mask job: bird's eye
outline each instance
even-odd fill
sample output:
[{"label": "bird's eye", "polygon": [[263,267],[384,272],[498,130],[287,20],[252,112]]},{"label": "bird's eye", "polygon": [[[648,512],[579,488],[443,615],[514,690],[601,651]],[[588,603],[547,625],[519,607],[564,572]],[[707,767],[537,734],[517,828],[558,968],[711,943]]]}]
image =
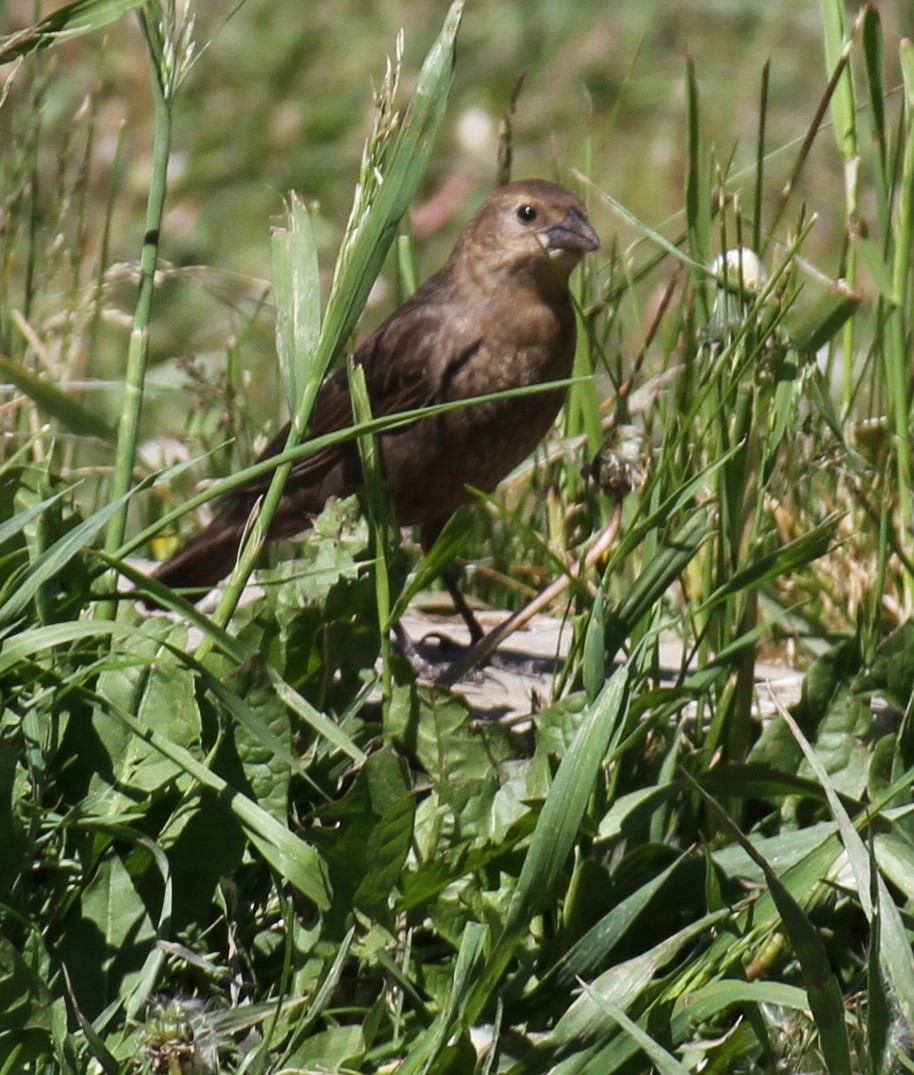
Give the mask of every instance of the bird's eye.
[{"label": "bird's eye", "polygon": [[528,204],[524,204],[517,209],[516,214],[519,220],[526,224],[531,223],[537,219],[538,214],[536,208]]}]

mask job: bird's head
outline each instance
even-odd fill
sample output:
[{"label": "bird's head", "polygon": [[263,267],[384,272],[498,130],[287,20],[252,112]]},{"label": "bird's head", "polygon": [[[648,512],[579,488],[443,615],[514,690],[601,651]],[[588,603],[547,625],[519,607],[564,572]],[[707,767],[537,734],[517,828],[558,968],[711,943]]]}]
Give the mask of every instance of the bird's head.
[{"label": "bird's head", "polygon": [[599,248],[600,242],[590,223],[583,203],[565,188],[547,181],[534,179],[507,183],[487,199],[467,226],[458,247],[460,254],[480,258],[487,271],[527,271],[565,279],[585,254]]}]

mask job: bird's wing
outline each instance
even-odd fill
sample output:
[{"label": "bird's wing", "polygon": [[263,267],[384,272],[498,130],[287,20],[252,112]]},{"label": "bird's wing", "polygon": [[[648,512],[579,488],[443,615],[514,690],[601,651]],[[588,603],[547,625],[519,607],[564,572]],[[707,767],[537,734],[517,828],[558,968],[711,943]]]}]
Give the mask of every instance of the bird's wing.
[{"label": "bird's wing", "polygon": [[[372,414],[376,418],[425,407],[436,400],[436,388],[429,375],[433,350],[439,346],[440,337],[427,315],[413,308],[411,317],[404,317],[407,308],[402,308],[357,349],[353,360],[364,369]],[[315,402],[310,433],[303,443],[352,427],[354,421],[347,369],[338,370],[325,380]],[[321,449],[294,464],[288,480],[300,484],[317,482],[349,453],[356,451],[354,441],[346,440]],[[259,457],[258,462],[272,458],[284,450],[290,429],[288,422]],[[232,496],[259,495],[269,487],[271,475],[250,482],[233,491]]]}]

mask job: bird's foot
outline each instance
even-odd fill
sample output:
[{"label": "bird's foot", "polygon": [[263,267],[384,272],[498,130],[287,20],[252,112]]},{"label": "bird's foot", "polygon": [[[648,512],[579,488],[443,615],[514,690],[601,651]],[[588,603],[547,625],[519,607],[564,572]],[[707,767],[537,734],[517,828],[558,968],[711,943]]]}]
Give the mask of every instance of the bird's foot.
[{"label": "bird's foot", "polygon": [[[428,683],[451,682],[449,674],[456,664],[464,661],[472,646],[467,646],[440,632],[434,631],[425,634],[418,643],[414,643],[402,625],[398,624],[394,629],[396,648],[409,662],[419,679]],[[467,669],[465,677],[473,682],[481,682],[485,674],[480,666]]]}]

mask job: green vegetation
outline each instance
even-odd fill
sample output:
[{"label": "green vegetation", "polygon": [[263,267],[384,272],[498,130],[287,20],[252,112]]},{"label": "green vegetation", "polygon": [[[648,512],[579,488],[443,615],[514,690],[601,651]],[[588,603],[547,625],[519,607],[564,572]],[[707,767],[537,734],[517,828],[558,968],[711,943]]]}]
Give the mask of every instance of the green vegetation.
[{"label": "green vegetation", "polygon": [[[0,43],[0,415],[0,1073],[188,1072],[613,1073],[914,1072],[914,830],[912,824],[914,653],[911,470],[914,211],[914,47],[874,6],[849,23],[841,0],[804,5],[800,59],[762,15],[721,10],[689,27],[692,43],[718,35],[730,83],[688,54],[674,77],[657,46],[676,21],[635,3],[619,26],[592,3],[475,4],[415,17],[401,58],[388,4],[245,5],[192,17],[178,1],[81,0]],[[570,652],[529,732],[475,716],[458,692],[422,684],[386,638],[404,600],[426,586],[442,551],[401,550],[373,481],[366,515],[355,501],[332,504],[288,556],[258,572],[263,594],[238,604],[256,557],[252,540],[216,611],[208,614],[160,592],[177,616],[149,615],[114,589],[117,574],[146,585],[133,553],[161,555],[198,526],[215,495],[246,479],[284,400],[299,434],[276,460],[258,526],[267,525],[324,372],[342,359],[378,278],[392,301],[434,266],[497,165],[494,137],[476,155],[460,149],[451,117],[504,112],[519,68],[541,54],[552,79],[529,75],[513,116],[515,173],[555,175],[585,196],[605,247],[575,279],[583,329],[569,401],[552,438],[497,496],[458,517],[445,536],[477,598],[514,610],[562,576],[575,578],[549,610],[567,620]],[[761,720],[752,681],[759,655],[805,669],[802,700]],[[732,74],[735,44],[761,26],[773,60]],[[407,226],[403,214],[445,189],[443,223]],[[661,670],[658,643],[674,633],[682,649],[679,670]],[[373,421],[352,428],[370,459]],[[377,79],[373,110],[366,85],[366,55]]]}]

